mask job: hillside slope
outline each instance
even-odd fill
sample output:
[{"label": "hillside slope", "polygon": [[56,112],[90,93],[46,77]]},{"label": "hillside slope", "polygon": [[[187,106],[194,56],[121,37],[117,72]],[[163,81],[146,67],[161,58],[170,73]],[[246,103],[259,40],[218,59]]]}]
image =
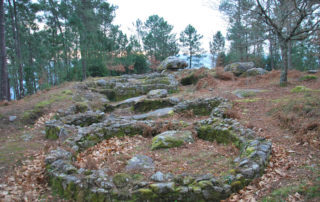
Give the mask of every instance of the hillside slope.
[{"label": "hillside slope", "polygon": [[[269,201],[278,201],[283,200],[294,201],[316,201],[320,200],[319,190],[320,186],[320,153],[319,149],[320,143],[320,74],[315,75],[318,79],[308,79],[303,73],[294,71],[289,72],[289,85],[281,88],[278,84],[280,72],[274,71],[262,76],[224,80],[213,70],[184,70],[174,75],[178,81],[191,75],[196,79],[185,86],[179,85],[179,91],[173,94],[173,97],[180,98],[187,100],[220,96],[229,99],[233,104],[233,108],[226,113],[230,118],[234,118],[260,136],[272,141],[272,154],[269,165],[265,173],[258,179],[254,180],[251,184],[230,197],[228,201],[250,200]],[[45,122],[53,118],[58,110],[66,111],[73,105],[82,101],[78,98],[87,96],[80,83],[69,83],[62,86],[23,99],[0,107],[0,140],[1,144],[0,149],[0,200],[23,200],[27,201],[44,199],[51,200],[57,196],[52,196],[45,174],[44,155],[50,150],[57,147],[60,143],[58,141],[46,139],[44,133]],[[169,121],[180,120],[187,121],[191,118],[174,115]],[[92,107],[106,106],[102,103],[98,102]],[[9,116],[17,116],[17,120],[9,121]],[[99,97],[94,97],[97,102],[103,98],[100,93]],[[99,78],[90,79],[86,82],[99,81]],[[190,114],[193,120],[198,117]],[[121,109],[118,113],[124,113]]]}]

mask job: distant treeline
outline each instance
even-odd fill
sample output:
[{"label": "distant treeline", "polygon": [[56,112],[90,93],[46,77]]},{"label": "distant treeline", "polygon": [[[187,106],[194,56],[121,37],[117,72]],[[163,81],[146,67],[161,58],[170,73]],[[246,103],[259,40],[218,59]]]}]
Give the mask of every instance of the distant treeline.
[{"label": "distant treeline", "polygon": [[[164,59],[169,56],[178,54],[181,50],[190,56],[188,62],[192,65],[192,56],[203,53],[200,41],[202,37],[192,25],[188,25],[185,30],[181,32],[179,38],[172,31],[174,27],[158,15],[150,16],[144,23],[138,18],[134,23],[135,29],[130,37],[125,34],[113,23],[117,6],[109,4],[106,0],[40,0],[36,1],[20,0],[1,0],[0,13],[1,77],[0,90],[0,100],[20,99],[37,91],[68,81],[83,80],[90,76],[102,76],[117,75],[127,73],[144,73],[152,70]],[[319,6],[311,1],[294,0],[282,1],[223,0],[219,8],[229,19],[229,28],[226,38],[219,31],[214,35],[210,44],[210,52],[214,55],[218,55],[216,64],[220,66],[237,61],[254,61],[256,65],[267,69],[292,68],[302,70],[319,68],[320,56]],[[229,50],[225,51],[225,38],[231,42]]]}]

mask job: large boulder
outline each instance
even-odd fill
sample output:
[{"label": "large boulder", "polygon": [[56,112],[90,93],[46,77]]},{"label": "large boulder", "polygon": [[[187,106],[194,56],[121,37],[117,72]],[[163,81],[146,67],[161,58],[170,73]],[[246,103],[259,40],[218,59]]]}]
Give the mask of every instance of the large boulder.
[{"label": "large boulder", "polygon": [[143,155],[137,155],[135,156],[129,160],[127,165],[126,168],[127,171],[140,171],[154,169],[155,166],[154,165],[153,161],[150,157]]},{"label": "large boulder", "polygon": [[178,147],[186,143],[190,143],[194,141],[192,134],[190,131],[166,131],[154,137],[152,141],[152,150],[160,149],[161,148],[167,148]]},{"label": "large boulder", "polygon": [[248,70],[254,68],[254,63],[252,62],[238,62],[230,64],[226,66],[225,65],[224,71],[231,71],[234,75],[239,76]]},{"label": "large boulder", "polygon": [[250,76],[254,76],[263,75],[268,73],[268,71],[262,68],[252,68],[248,70],[241,75],[242,76],[248,77]]},{"label": "large boulder", "polygon": [[163,98],[167,97],[168,93],[167,89],[158,89],[154,90],[149,91],[148,95],[147,93],[147,97],[151,99],[158,98]]},{"label": "large boulder", "polygon": [[187,67],[188,66],[187,62],[175,56],[170,56],[163,61],[161,63],[157,68],[158,71],[168,70],[172,70],[174,71],[179,69],[183,69]]}]

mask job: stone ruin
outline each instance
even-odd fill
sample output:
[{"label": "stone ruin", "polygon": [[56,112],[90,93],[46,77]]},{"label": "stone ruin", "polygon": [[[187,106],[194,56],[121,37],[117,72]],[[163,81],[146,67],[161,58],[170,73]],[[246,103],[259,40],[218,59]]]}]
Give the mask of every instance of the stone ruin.
[{"label": "stone ruin", "polygon": [[[217,201],[225,199],[233,193],[247,185],[255,178],[261,176],[268,163],[271,152],[271,142],[256,136],[255,132],[242,126],[238,121],[225,117],[224,112],[232,106],[228,100],[220,97],[199,98],[191,100],[185,100],[169,95],[178,91],[178,82],[172,74],[153,73],[144,75],[127,75],[100,79],[86,82],[77,86],[74,99],[78,102],[68,110],[58,112],[55,119],[46,123],[46,137],[60,142],[61,146],[49,152],[45,159],[46,171],[52,190],[67,199],[83,201]],[[74,163],[76,154],[89,148],[106,139],[114,137],[131,136],[143,134],[147,127],[152,129],[155,137],[150,149],[157,149],[181,145],[186,142],[193,143],[191,132],[183,130],[185,124],[194,126],[198,138],[208,141],[216,141],[222,144],[233,144],[240,150],[240,154],[233,162],[234,168],[219,178],[215,177],[212,173],[195,176],[187,174],[181,175],[175,175],[168,173],[155,172],[148,180],[128,173],[119,173],[112,176],[107,175],[103,170],[91,170],[83,168],[75,168]],[[160,125],[153,118],[170,116],[175,113],[183,113],[188,110],[192,110],[194,114],[205,118],[191,123],[171,122],[165,121],[161,122],[162,125],[171,124],[176,129],[159,134],[156,129]],[[145,169],[152,169],[152,159],[146,156],[138,155],[128,161],[128,169],[142,163]],[[126,114],[120,113],[124,111],[128,112]]]}]

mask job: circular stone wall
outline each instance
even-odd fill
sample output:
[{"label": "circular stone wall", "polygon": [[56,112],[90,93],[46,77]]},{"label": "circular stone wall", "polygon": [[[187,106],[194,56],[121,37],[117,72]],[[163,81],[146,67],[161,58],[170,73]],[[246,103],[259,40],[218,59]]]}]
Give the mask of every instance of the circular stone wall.
[{"label": "circular stone wall", "polygon": [[[99,114],[82,113],[67,119],[73,122],[68,122],[64,118],[48,122],[46,130],[47,137],[54,137],[63,142],[63,146],[52,151],[45,157],[46,169],[52,190],[65,198],[82,201],[215,201],[226,199],[231,193],[239,190],[250,183],[253,179],[261,175],[267,165],[271,151],[271,142],[259,137],[252,130],[245,128],[236,120],[223,118],[224,110],[230,108],[231,104],[223,98],[214,97],[212,98],[191,100],[177,103],[172,109],[173,113],[191,109],[199,115],[210,115],[210,118],[194,123],[197,136],[203,140],[214,141],[223,144],[232,144],[239,148],[240,154],[234,161],[234,167],[218,179],[214,177],[214,173],[196,176],[187,174],[160,178],[152,177],[146,180],[137,175],[133,175],[125,173],[119,173],[113,176],[109,176],[102,170],[92,170],[81,168],[76,168],[73,163],[77,153],[89,148],[105,139],[127,135],[131,136],[143,133],[145,129],[142,125],[154,128],[156,123],[152,120],[137,120],[132,117],[109,117],[102,119]],[[89,125],[81,125],[81,120],[91,120]]]}]

